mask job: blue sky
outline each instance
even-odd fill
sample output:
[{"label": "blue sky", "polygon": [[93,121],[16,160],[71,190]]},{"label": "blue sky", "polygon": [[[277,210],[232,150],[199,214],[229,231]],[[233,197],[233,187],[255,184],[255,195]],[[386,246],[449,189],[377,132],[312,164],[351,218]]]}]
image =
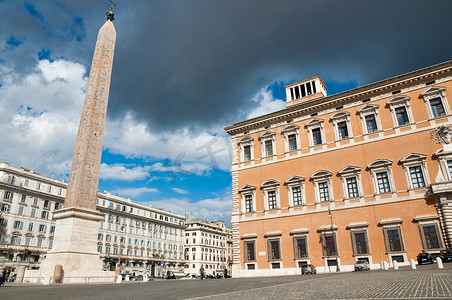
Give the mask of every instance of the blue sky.
[{"label": "blue sky", "polygon": [[[230,225],[231,206],[230,141],[223,128],[237,122],[285,108],[285,85],[320,73],[327,86],[329,95],[451,59],[452,42],[449,38],[448,12],[452,9],[452,2],[433,0],[427,8],[422,1],[344,1],[260,0],[238,1],[116,0],[115,23],[117,38],[104,140],[99,190],[108,192],[181,214],[187,213],[202,220],[223,221]],[[97,32],[105,21],[105,13],[110,7],[109,1],[3,0],[0,4],[0,86],[0,159],[18,167],[24,167],[53,178],[67,180]],[[434,16],[430,20],[421,22],[413,16]]]}]

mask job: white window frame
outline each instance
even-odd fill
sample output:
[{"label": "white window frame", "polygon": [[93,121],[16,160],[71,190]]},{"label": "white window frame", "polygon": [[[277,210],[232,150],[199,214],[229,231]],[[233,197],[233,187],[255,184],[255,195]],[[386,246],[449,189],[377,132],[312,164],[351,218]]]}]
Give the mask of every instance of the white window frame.
[{"label": "white window frame", "polygon": [[[253,161],[254,159],[254,140],[252,137],[246,136],[242,138],[238,141],[240,148],[240,162],[244,163],[245,162]],[[245,152],[244,150],[245,146],[250,146],[250,160],[245,160]]]},{"label": "white window frame", "polygon": [[[304,126],[306,127],[308,131],[309,141],[311,147],[315,147],[320,146],[326,144],[326,141],[324,129],[324,119],[315,118],[311,120]],[[319,127],[322,140],[322,143],[320,144],[315,145],[314,142],[312,131],[318,128]]]},{"label": "white window frame", "polygon": [[[301,149],[300,144],[299,130],[299,126],[295,124],[292,124],[287,126],[282,129],[282,134],[284,135],[285,147],[285,152],[294,152],[300,149]],[[289,136],[291,135],[295,135],[296,139],[297,146],[295,150],[290,150],[289,140]]]},{"label": "white window frame", "polygon": [[[287,187],[289,203],[289,207],[295,207],[302,206],[306,205],[305,184],[305,178],[300,176],[294,175],[287,179],[284,183]],[[294,204],[293,193],[293,188],[295,188],[296,187],[300,187],[301,195],[301,200],[302,204],[297,206]]]},{"label": "white window frame", "polygon": [[[268,131],[266,131],[266,132],[259,136],[259,138],[261,142],[262,158],[267,158],[275,156],[277,152],[276,150],[276,146],[275,139],[276,133]],[[266,154],[265,143],[267,141],[271,141],[272,145],[272,155],[267,156]]]},{"label": "white window frame", "polygon": [[[391,112],[392,120],[393,118],[394,127],[398,127],[407,126],[414,123],[414,116],[413,116],[410,104],[410,97],[403,95],[399,95],[390,99],[387,103]],[[399,125],[398,122],[396,113],[396,109],[400,107],[405,107],[406,109],[408,119],[408,123],[407,124]]]},{"label": "white window frame", "polygon": [[[420,94],[424,101],[427,111],[428,115],[430,119],[439,118],[446,116],[451,114],[451,112],[446,95],[446,87],[435,86],[429,88]],[[439,98],[442,103],[445,113],[445,115],[436,117],[434,115],[430,104],[430,100],[436,99],[434,98]]]},{"label": "white window frame", "polygon": [[[251,185],[247,185],[249,184],[246,185],[239,189],[239,192],[241,196],[241,213],[244,214],[256,212],[256,187]],[[252,212],[246,212],[245,196],[248,196],[246,195],[251,195],[252,197]]]},{"label": "white window frame", "polygon": [[393,176],[392,167],[392,161],[391,161],[387,159],[378,159],[373,161],[366,167],[369,169],[373,184],[374,188],[374,191],[375,195],[388,194],[386,193],[380,193],[378,184],[377,175],[375,174],[383,172],[387,172],[390,189],[390,193],[395,193],[396,189]]},{"label": "white window frame", "polygon": [[[427,168],[426,161],[427,155],[423,154],[415,153],[410,153],[404,157],[399,161],[402,165],[403,170],[405,174],[408,187],[409,190],[416,189],[427,189],[430,184],[430,181]],[[410,172],[410,167],[416,167],[421,166],[422,175],[425,183],[424,187],[414,187]]]},{"label": "white window frame", "polygon": [[[382,127],[379,114],[379,105],[375,104],[367,104],[358,110],[358,112],[360,116],[363,129],[364,134],[372,134],[382,130]],[[374,115],[377,127],[377,130],[373,132],[369,132],[367,126],[365,118],[370,115]]]},{"label": "white window frame", "polygon": [[448,161],[452,161],[452,151],[444,151],[443,147],[440,148],[440,149],[435,152],[434,157],[436,157],[438,161],[440,167],[442,178],[439,179],[439,181],[452,181],[452,178],[451,173],[448,166]]},{"label": "white window frame", "polygon": [[[264,207],[265,211],[271,211],[278,210],[281,208],[280,203],[280,191],[279,185],[280,187],[280,182],[276,180],[272,179],[268,179],[270,180],[267,180],[261,184],[261,188],[263,192],[264,200]],[[269,200],[268,193],[272,191],[276,192],[275,193],[276,201],[276,208],[269,209]]]},{"label": "white window frame", "polygon": [[[356,198],[360,198],[364,195],[362,186],[361,175],[361,168],[356,166],[347,165],[347,166],[338,171],[338,173],[340,176],[342,184],[343,190],[344,199]],[[357,182],[358,196],[356,197],[350,197],[347,183],[347,179],[348,179],[352,178],[355,177]]]},{"label": "white window frame", "polygon": [[[346,111],[341,111],[343,112],[338,112],[331,116],[330,120],[332,121],[334,129],[336,142],[337,141],[346,140],[352,138],[353,136],[352,129],[350,121],[350,112]],[[348,136],[341,138],[339,132],[338,124],[342,122],[345,122],[346,124]]]},{"label": "white window frame", "polygon": [[[316,203],[324,203],[334,201],[334,197],[332,180],[332,174],[330,171],[326,170],[320,170],[311,175],[310,179],[313,181],[315,193]],[[327,182],[328,186],[328,192],[329,200],[327,201],[321,201],[320,198],[320,193],[319,184],[324,182]]]}]

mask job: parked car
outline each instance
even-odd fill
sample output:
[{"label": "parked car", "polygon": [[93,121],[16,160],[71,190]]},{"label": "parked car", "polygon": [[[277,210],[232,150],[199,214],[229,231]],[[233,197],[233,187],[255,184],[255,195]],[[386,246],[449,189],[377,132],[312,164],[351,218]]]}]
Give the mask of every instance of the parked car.
[{"label": "parked car", "polygon": [[433,264],[433,260],[430,254],[424,252],[417,254],[417,260],[419,265],[423,264],[424,263],[428,263]]},{"label": "parked car", "polygon": [[370,270],[370,266],[368,262],[365,260],[357,260],[354,265],[354,270],[357,271],[366,270]]},{"label": "parked car", "polygon": [[188,274],[184,276],[179,278],[181,280],[191,280],[196,279],[196,276],[189,274]]},{"label": "parked car", "polygon": [[131,277],[131,281],[143,281],[144,280],[143,275],[140,275],[136,276],[132,278]]},{"label": "parked car", "polygon": [[303,266],[302,269],[302,275],[309,274],[316,274],[316,269],[314,265],[310,264]]},{"label": "parked car", "polygon": [[452,250],[444,250],[440,252],[440,256],[439,257],[441,258],[442,262],[452,262]]}]

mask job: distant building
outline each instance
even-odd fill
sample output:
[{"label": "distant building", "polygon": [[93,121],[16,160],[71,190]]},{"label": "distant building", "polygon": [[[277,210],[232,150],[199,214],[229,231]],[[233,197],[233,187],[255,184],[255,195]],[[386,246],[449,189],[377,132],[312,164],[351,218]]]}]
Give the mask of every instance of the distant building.
[{"label": "distant building", "polygon": [[383,261],[407,264],[421,251],[437,254],[443,249],[452,247],[452,119],[451,110],[452,90],[452,61],[449,61],[327,97],[326,86],[319,75],[286,86],[287,108],[276,112],[241,122],[225,128],[231,137],[233,153],[232,166],[233,209],[232,216],[233,244],[233,276],[266,276],[300,274],[303,265],[314,264],[320,272],[351,270],[358,259],[368,261],[372,268],[378,268]]},{"label": "distant building", "polygon": [[[113,270],[118,264],[123,269],[122,273],[148,274],[154,276],[160,276],[165,275],[167,271],[182,271],[185,264],[183,252],[184,242],[185,217],[133,202],[131,200],[105,193],[98,193],[97,210],[105,214],[105,219],[99,223],[98,244],[98,251],[104,262],[104,269]],[[67,183],[45,177],[26,169],[13,167],[6,163],[0,163],[0,267],[11,267],[15,255],[19,255],[14,266],[24,265],[31,269],[37,269],[41,260],[48,250],[52,248],[55,225],[52,215],[54,211],[63,208]]]},{"label": "distant building", "polygon": [[185,233],[185,259],[187,262],[185,266],[185,272],[194,275],[199,275],[199,271],[202,265],[207,275],[224,275],[225,269],[230,274],[230,265],[228,265],[228,247],[231,234],[231,230],[224,225],[224,223],[218,222],[206,222],[188,219],[187,218]]}]

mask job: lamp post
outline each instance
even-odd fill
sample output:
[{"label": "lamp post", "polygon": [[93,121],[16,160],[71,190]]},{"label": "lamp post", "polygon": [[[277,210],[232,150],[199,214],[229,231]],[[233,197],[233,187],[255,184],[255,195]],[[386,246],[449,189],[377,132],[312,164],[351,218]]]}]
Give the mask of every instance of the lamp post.
[{"label": "lamp post", "polygon": [[[328,207],[328,215],[330,219],[331,227],[331,231],[334,235],[334,228],[332,215],[331,210],[329,205]],[[337,266],[337,270],[335,271],[340,272],[339,264],[337,258],[336,260]],[[337,242],[337,237],[336,240]],[[336,250],[337,252],[337,249]]]}]

